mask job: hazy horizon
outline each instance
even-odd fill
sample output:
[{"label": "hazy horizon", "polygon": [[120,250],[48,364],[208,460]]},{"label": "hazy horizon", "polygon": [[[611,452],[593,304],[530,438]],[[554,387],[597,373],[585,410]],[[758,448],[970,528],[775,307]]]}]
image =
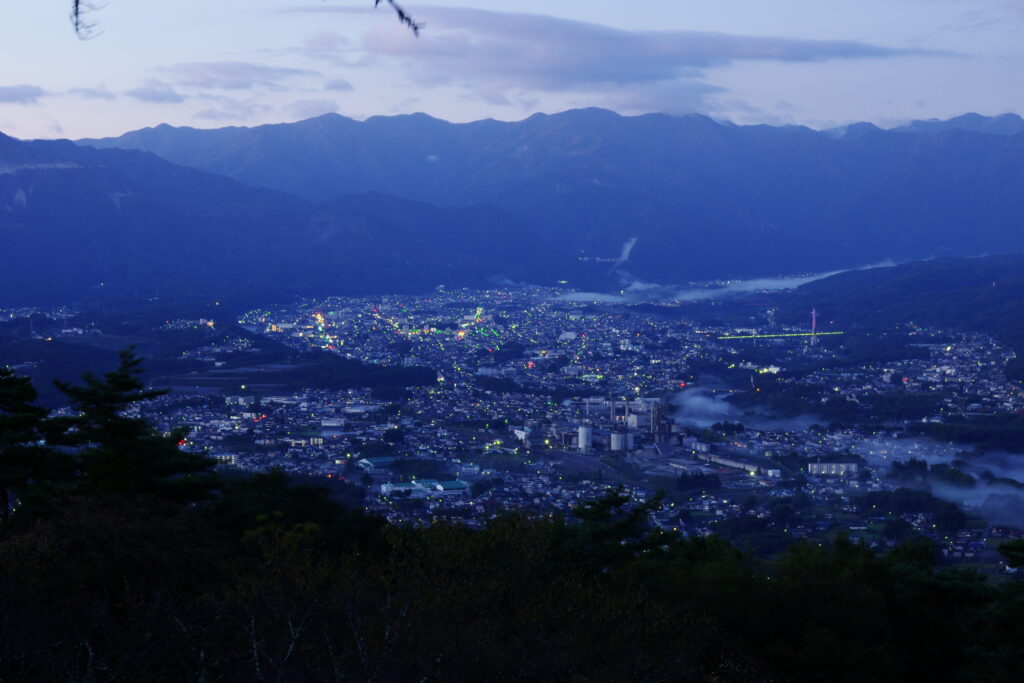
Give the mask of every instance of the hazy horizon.
[{"label": "hazy horizon", "polygon": [[598,106],[627,115],[646,113],[699,113],[741,124],[803,125],[822,130],[864,120],[888,129],[913,120],[946,119],[971,111],[987,115],[1024,112],[1024,94],[1011,86],[1024,62],[1024,49],[1017,35],[1024,26],[1024,3],[1017,1],[906,0],[895,7],[882,1],[815,3],[804,0],[783,0],[769,5],[741,0],[651,0],[640,10],[617,1],[543,3],[538,0],[449,1],[442,7],[410,0],[402,4],[425,28],[417,40],[385,6],[374,12],[371,0],[333,0],[317,4],[229,0],[215,4],[183,0],[168,14],[160,4],[113,1],[88,15],[95,26],[91,40],[79,41],[67,22],[67,3],[15,3],[8,7],[0,38],[20,62],[0,72],[0,130],[19,139],[105,137],[162,123],[203,128],[295,121],[334,111],[353,118],[421,112],[456,123],[488,118],[514,122],[535,113]]},{"label": "hazy horizon", "polygon": [[[609,112],[625,118],[634,118],[648,116],[666,116],[676,118],[684,118],[690,116],[700,116],[707,117],[722,125],[743,127],[748,126],[766,126],[779,127],[794,126],[807,128],[820,132],[839,129],[862,123],[877,125],[867,121],[852,121],[837,127],[821,128],[803,124],[788,124],[742,123],[697,112],[673,114],[665,112],[649,112],[642,114],[626,114],[598,106],[579,106],[581,107],[549,112],[538,112],[515,118],[504,119],[493,117],[463,121],[456,121],[432,115],[426,112],[411,112],[400,114],[373,114],[362,117],[350,116],[341,112],[329,112],[299,119],[287,119],[246,124],[177,125],[161,121],[107,135],[84,135],[73,137],[57,135],[32,138],[19,138],[2,129],[0,133],[19,139],[48,139],[52,140],[65,139],[94,139],[115,137],[136,131],[169,126],[176,128],[188,128],[196,130],[218,130],[226,128],[257,128],[263,126],[274,126],[289,125],[333,115],[361,122],[373,119],[423,116],[453,124],[468,124],[484,121],[498,121],[502,123],[518,123],[540,115],[550,117],[590,109],[597,109]],[[1021,117],[1013,112],[1003,112],[995,114],[983,114],[971,111],[945,118],[915,119],[891,123],[886,126],[878,126],[883,130],[893,130],[915,122],[942,122],[967,116],[977,115],[989,119],[1011,116]]]}]

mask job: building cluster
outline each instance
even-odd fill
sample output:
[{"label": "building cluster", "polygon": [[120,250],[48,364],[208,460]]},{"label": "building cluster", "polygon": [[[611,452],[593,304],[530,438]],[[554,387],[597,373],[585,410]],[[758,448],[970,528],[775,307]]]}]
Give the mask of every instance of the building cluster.
[{"label": "building cluster", "polygon": [[[905,331],[917,351],[904,361],[839,362],[838,346],[808,338],[802,328],[777,325],[771,310],[743,321],[714,322],[690,319],[680,304],[610,305],[565,299],[563,289],[526,288],[488,291],[442,290],[423,296],[320,299],[249,312],[238,321],[253,337],[224,334],[213,319],[169,320],[164,327],[172,333],[209,335],[209,339],[181,353],[181,358],[217,367],[240,354],[251,354],[259,371],[260,336],[296,350],[333,353],[368,366],[430,369],[429,379],[390,397],[369,387],[325,389],[267,384],[240,385],[229,392],[178,390],[146,404],[141,411],[163,430],[188,427],[185,448],[206,452],[226,466],[257,472],[277,468],[295,475],[362,486],[365,507],[396,523],[429,524],[449,519],[476,526],[511,510],[539,516],[568,515],[576,505],[618,487],[637,503],[663,491],[664,500],[651,523],[694,536],[733,526],[784,533],[787,538],[825,538],[841,532],[881,548],[893,543],[891,516],[874,516],[856,508],[856,497],[901,486],[889,478],[890,463],[915,458],[953,462],[961,448],[906,435],[906,420],[859,427],[815,418],[819,409],[835,401],[855,409],[902,396],[927,397],[925,413],[913,419],[938,422],[965,416],[1024,411],[1024,392],[1002,375],[1011,354],[989,337],[915,328]],[[899,515],[902,525],[938,540],[950,561],[976,561],[988,554],[985,529],[951,535],[940,532],[931,514]],[[744,402],[770,387],[814,398],[802,417],[773,421]]]}]

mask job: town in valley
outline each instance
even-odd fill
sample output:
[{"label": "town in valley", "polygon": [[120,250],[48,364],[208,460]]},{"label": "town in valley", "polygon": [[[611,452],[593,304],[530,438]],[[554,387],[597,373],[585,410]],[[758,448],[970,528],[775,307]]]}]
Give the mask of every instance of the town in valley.
[{"label": "town in valley", "polygon": [[[189,340],[174,352],[187,371],[153,378],[171,392],[138,408],[163,431],[187,427],[184,449],[207,453],[226,471],[280,471],[330,488],[337,495],[396,524],[427,525],[445,520],[478,527],[510,511],[536,516],[570,516],[575,506],[616,490],[651,509],[651,524],[689,536],[719,534],[762,556],[780,552],[796,539],[824,542],[841,534],[882,552],[913,534],[933,539],[947,563],[967,564],[992,573],[1009,571],[994,549],[1000,540],[1019,535],[1024,487],[996,455],[949,437],[942,427],[965,417],[1012,415],[1024,411],[1024,392],[1002,370],[1014,354],[989,336],[909,325],[901,329],[846,334],[811,319],[779,322],[778,291],[755,292],[744,298],[715,296],[729,283],[703,283],[688,300],[636,300],[548,287],[509,287],[485,290],[439,288],[431,294],[303,299],[227,317],[212,307],[209,317],[163,320],[157,332]],[[112,333],[72,309],[8,309],[0,320],[31,321],[35,341],[94,345]],[[301,366],[292,361],[310,354],[344,363]],[[14,369],[32,374],[32,362]]]}]

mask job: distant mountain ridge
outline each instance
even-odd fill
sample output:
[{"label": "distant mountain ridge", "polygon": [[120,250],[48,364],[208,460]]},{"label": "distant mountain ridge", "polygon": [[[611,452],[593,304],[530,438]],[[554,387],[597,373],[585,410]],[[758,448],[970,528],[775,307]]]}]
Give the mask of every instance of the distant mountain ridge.
[{"label": "distant mountain ridge", "polygon": [[1024,119],[1016,114],[1011,113],[990,117],[983,116],[975,113],[968,113],[945,121],[934,119],[913,121],[909,124],[892,129],[893,131],[921,134],[935,134],[952,130],[985,134],[1000,135],[1014,135],[1024,132]]},{"label": "distant mountain ridge", "polygon": [[493,277],[551,279],[565,275],[568,259],[541,244],[515,217],[489,207],[440,208],[378,193],[341,197],[323,204],[170,163],[152,154],[131,150],[99,150],[62,141],[23,142],[0,135],[0,235],[4,267],[0,269],[0,303],[65,302],[88,296],[148,297],[158,295],[250,300],[280,299],[295,294],[341,294],[419,291],[439,285],[485,286]]},{"label": "distant mountain ridge", "polygon": [[498,280],[544,282],[642,278],[665,283],[847,268],[877,261],[1024,251],[1024,133],[1011,133],[1016,117],[957,117],[940,130],[929,123],[913,134],[864,124],[848,128],[842,136],[801,127],[735,126],[697,115],[624,117],[602,109],[581,109],[508,123],[489,120],[457,125],[422,115],[375,117],[361,122],[332,114],[292,124],[201,131],[160,126],[88,145],[66,141],[23,142],[0,134],[0,234],[8,267],[0,270],[0,299],[66,297],[108,286],[126,292],[200,292],[253,297],[423,290],[440,284],[482,286]]},{"label": "distant mountain ridge", "polygon": [[145,149],[175,162],[318,201],[341,195],[376,191],[442,206],[494,205],[514,215],[557,250],[580,257],[614,258],[629,239],[638,238],[628,260],[620,269],[641,278],[664,282],[844,268],[889,258],[897,260],[1024,250],[1018,217],[1024,215],[1024,134],[1009,134],[1016,117],[958,117],[940,130],[928,122],[915,122],[914,133],[882,130],[868,124],[850,127],[842,137],[797,126],[735,126],[694,114],[680,117],[656,114],[628,118],[602,109],[580,109],[508,123],[490,120],[455,125],[421,114],[355,120],[332,114],[290,124],[206,130],[160,126],[105,140],[79,140],[79,144]]}]

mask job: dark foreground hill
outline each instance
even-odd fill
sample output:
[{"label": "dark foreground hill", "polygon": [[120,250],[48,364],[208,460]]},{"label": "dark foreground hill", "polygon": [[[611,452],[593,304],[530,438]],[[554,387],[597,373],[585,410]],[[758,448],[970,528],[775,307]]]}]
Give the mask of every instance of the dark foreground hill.
[{"label": "dark foreground hill", "polygon": [[905,131],[885,131],[867,124],[848,127],[842,136],[799,127],[735,126],[695,115],[623,117],[609,111],[588,108],[507,123],[490,120],[456,125],[421,114],[356,121],[334,114],[290,124],[208,130],[163,126],[131,132],[114,139],[81,141],[96,146],[144,149],[176,162],[318,201],[356,192],[378,191],[440,205],[494,204],[512,212],[561,250],[577,255],[615,257],[630,238],[638,238],[626,269],[642,278],[666,282],[783,272],[805,272],[864,265],[888,258],[900,259],[1024,251],[1024,236],[1017,223],[1024,210],[1024,139],[1018,118],[967,116],[947,122],[915,122]]},{"label": "dark foreground hill", "polygon": [[376,193],[342,197],[321,204],[173,164],[146,152],[84,148],[65,142],[22,142],[0,135],[0,235],[4,267],[0,271],[0,302],[69,301],[110,291],[120,297],[187,296],[223,299],[281,298],[290,294],[349,294],[424,290],[440,284],[482,286],[496,278],[546,280],[564,276],[567,260],[545,247],[515,217],[488,207],[441,208]]},{"label": "dark foreground hill", "polygon": [[632,514],[606,501],[580,506],[574,521],[501,517],[479,530],[443,524],[428,528],[395,528],[331,501],[325,491],[289,487],[282,476],[266,475],[227,484],[216,501],[186,507],[147,497],[90,495],[53,498],[32,519],[22,513],[0,528],[0,676],[3,680],[440,681],[812,681],[846,682],[879,681],[1015,681],[1024,675],[1023,582],[991,583],[970,571],[933,569],[934,552],[927,542],[903,544],[882,557],[844,539],[823,545],[799,544],[763,566],[717,537],[685,539],[645,528],[646,511]]}]

